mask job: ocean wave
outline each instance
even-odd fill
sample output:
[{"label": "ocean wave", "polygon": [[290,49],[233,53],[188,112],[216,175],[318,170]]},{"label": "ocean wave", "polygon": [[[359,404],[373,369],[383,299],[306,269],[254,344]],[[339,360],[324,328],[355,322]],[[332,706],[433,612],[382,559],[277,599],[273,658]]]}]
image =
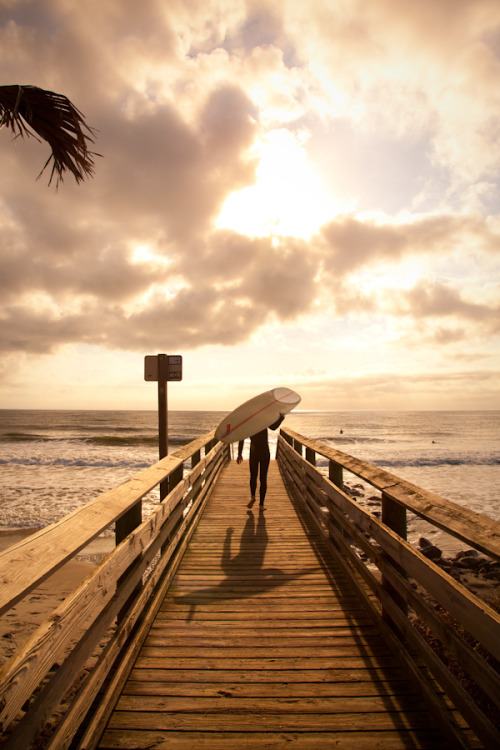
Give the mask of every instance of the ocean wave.
[{"label": "ocean wave", "polygon": [[35,456],[33,457],[22,457],[0,458],[0,465],[12,465],[32,467],[46,467],[50,466],[57,467],[100,468],[115,468],[138,469],[145,469],[152,465],[154,461],[125,460],[96,458],[94,459],[90,457],[59,458],[39,457]]},{"label": "ocean wave", "polygon": [[347,444],[370,443],[385,443],[390,441],[384,438],[369,437],[365,436],[328,435],[326,436],[321,436],[314,438],[316,440],[320,442],[328,442],[338,444]]},{"label": "ocean wave", "polygon": [[[0,437],[0,442],[9,443],[32,443],[84,445],[113,446],[143,446],[147,447],[157,445],[159,436],[155,435],[100,435],[92,437],[66,437],[56,436],[52,437],[35,433],[27,433],[17,432],[15,433],[6,433]],[[169,436],[168,441],[171,446],[179,446],[186,445],[194,439],[193,437],[175,436]]]},{"label": "ocean wave", "polygon": [[454,466],[500,466],[500,456],[466,456],[464,457],[444,456],[442,457],[428,457],[402,458],[390,460],[382,459],[375,460],[371,463],[381,468],[425,467]]}]

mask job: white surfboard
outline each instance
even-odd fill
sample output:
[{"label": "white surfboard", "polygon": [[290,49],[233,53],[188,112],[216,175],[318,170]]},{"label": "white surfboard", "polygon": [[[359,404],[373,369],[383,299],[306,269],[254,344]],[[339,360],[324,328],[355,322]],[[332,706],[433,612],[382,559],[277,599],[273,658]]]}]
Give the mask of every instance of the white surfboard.
[{"label": "white surfboard", "polygon": [[301,397],[291,389],[283,387],[278,387],[263,393],[249,400],[238,407],[222,420],[215,432],[215,438],[226,443],[236,442],[252,436],[277,421],[280,415],[290,412],[300,402]]}]

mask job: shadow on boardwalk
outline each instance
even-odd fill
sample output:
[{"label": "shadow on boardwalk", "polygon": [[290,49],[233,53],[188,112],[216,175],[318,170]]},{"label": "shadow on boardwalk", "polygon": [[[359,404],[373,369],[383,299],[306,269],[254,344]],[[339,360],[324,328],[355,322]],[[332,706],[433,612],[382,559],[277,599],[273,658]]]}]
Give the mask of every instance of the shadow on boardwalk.
[{"label": "shadow on boardwalk", "polygon": [[318,566],[304,568],[290,574],[277,567],[263,567],[269,539],[266,527],[266,521],[264,512],[259,512],[257,523],[254,514],[250,509],[241,537],[239,550],[233,557],[231,550],[234,527],[227,527],[221,559],[221,568],[226,578],[216,585],[196,590],[188,594],[174,598],[176,603],[192,605],[187,621],[192,620],[197,605],[218,601],[222,599],[240,599],[259,595],[322,569]]}]

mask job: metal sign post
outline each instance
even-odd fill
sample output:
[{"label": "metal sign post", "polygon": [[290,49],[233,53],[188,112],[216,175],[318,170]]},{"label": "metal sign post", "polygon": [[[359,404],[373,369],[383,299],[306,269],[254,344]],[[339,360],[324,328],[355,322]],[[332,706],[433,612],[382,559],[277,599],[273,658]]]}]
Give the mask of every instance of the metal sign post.
[{"label": "metal sign post", "polygon": [[[178,355],[174,355],[158,354],[145,356],[145,381],[158,381],[158,417],[159,439],[159,456],[160,460],[168,455],[168,417],[167,394],[167,381],[182,381],[182,356]],[[164,499],[168,493],[168,481],[160,483],[160,500]]]}]

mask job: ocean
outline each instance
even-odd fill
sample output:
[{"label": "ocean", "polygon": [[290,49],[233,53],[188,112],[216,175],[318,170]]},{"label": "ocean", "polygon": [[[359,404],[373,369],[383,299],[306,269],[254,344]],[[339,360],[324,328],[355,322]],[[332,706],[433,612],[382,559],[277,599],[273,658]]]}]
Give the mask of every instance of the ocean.
[{"label": "ocean", "polygon": [[[53,522],[102,493],[116,486],[158,460],[157,415],[155,411],[90,411],[0,410],[0,528],[41,528]],[[297,412],[288,415],[284,425],[304,435],[370,462],[437,494],[500,521],[500,411],[386,412]],[[224,416],[224,412],[196,411],[178,411],[169,413],[169,453],[215,428]],[[154,493],[145,504],[145,510],[155,504]],[[270,432],[272,456],[276,436]],[[319,463],[326,471],[326,462]]]}]

